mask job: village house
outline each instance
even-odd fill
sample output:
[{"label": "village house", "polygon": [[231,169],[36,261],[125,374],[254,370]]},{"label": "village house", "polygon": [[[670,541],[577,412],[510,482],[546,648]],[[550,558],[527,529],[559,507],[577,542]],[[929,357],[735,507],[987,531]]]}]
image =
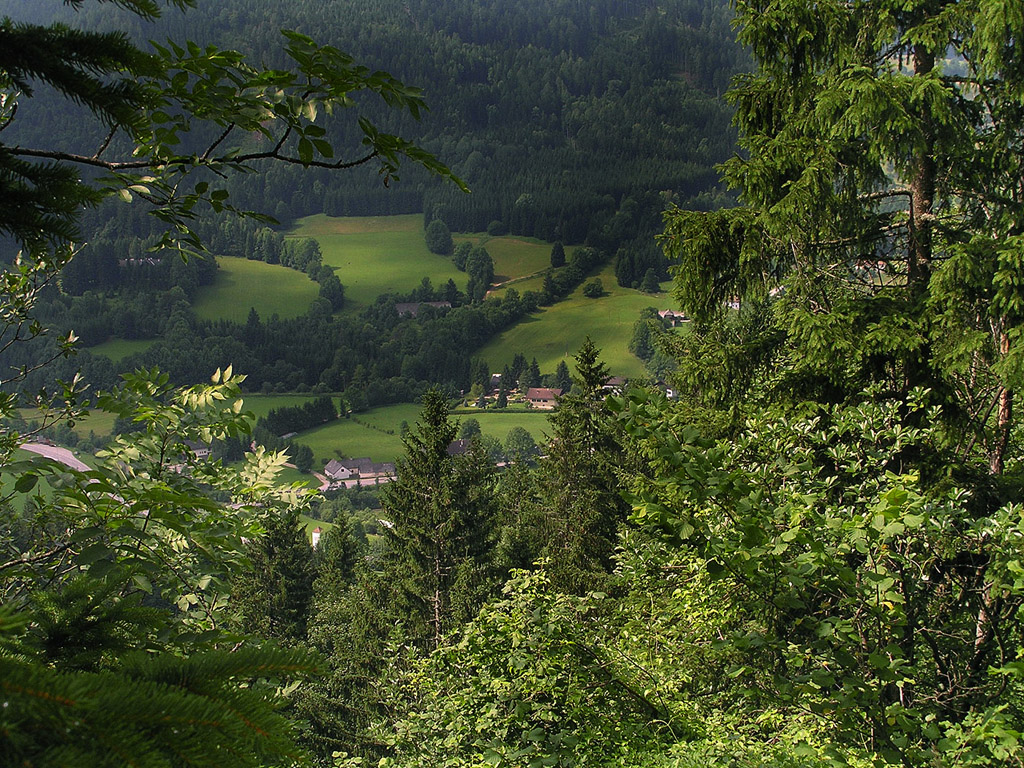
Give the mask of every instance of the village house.
[{"label": "village house", "polygon": [[185,446],[194,455],[196,459],[204,460],[209,458],[212,451],[210,445],[205,444],[193,441],[185,441]]},{"label": "village house", "polygon": [[662,310],[657,313],[668,327],[675,327],[691,321],[686,314],[680,311],[672,310]]},{"label": "village house", "polygon": [[543,410],[553,410],[557,405],[557,400],[562,394],[562,390],[558,388],[529,388],[526,394],[526,398],[532,407]]},{"label": "village house", "polygon": [[450,301],[432,301],[430,302],[399,302],[395,304],[396,313],[401,316],[417,317],[419,311],[422,306],[428,306],[439,309],[449,309],[453,306]]},{"label": "village house", "polygon": [[623,377],[613,376],[608,378],[608,379],[602,387],[603,391],[613,394],[621,394],[627,384],[627,380]]},{"label": "village house", "polygon": [[383,485],[396,479],[396,469],[394,463],[377,463],[366,457],[351,459],[329,461],[324,468],[324,473],[332,487],[344,487],[348,488],[372,485]]}]

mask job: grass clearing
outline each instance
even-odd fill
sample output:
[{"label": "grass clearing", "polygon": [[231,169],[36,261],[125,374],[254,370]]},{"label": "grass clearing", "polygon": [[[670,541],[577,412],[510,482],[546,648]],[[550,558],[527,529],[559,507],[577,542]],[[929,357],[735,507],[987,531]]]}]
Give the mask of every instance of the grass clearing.
[{"label": "grass clearing", "polygon": [[479,422],[482,434],[495,438],[504,443],[509,432],[515,427],[522,427],[531,435],[538,444],[544,439],[544,435],[551,432],[550,424],[548,418],[550,411],[482,411],[472,408],[460,408],[452,416],[461,422],[471,418],[475,419]]},{"label": "grass clearing", "polygon": [[525,238],[509,236],[493,237],[486,234],[477,233],[470,235],[453,235],[456,244],[463,241],[471,242],[475,246],[484,246],[494,261],[495,275],[495,282],[499,283],[531,275],[546,269],[550,266],[551,244],[535,238]]},{"label": "grass clearing", "polygon": [[[320,396],[309,394],[277,394],[267,395],[255,393],[243,394],[243,410],[252,412],[257,418],[266,417],[271,410],[286,407],[295,407],[300,406]],[[336,408],[337,406],[337,399],[333,397]]]},{"label": "grass clearing", "polygon": [[[405,420],[412,429],[420,418],[420,404],[397,404],[377,408],[301,433],[295,438],[296,442],[307,445],[313,450],[315,458],[314,467],[318,470],[325,461],[338,458],[338,453],[347,458],[368,456],[376,462],[393,461],[405,453],[400,434],[401,422]],[[461,422],[469,418],[477,419],[484,434],[494,437],[503,442],[512,428],[518,426],[525,428],[539,444],[548,428],[547,412],[539,411],[516,412],[481,411],[471,408],[461,408],[451,414],[453,421]]]},{"label": "grass clearing", "polygon": [[457,270],[449,258],[431,253],[425,245],[421,215],[381,217],[331,218],[321,215],[301,219],[289,235],[297,237],[314,237],[319,243],[325,264],[334,267],[340,280],[345,287],[346,311],[359,310],[372,303],[378,295],[388,292],[408,293],[419,285],[423,277],[428,277],[435,287],[443,286],[450,278],[461,288],[465,288],[466,276]]},{"label": "grass clearing", "polygon": [[350,419],[339,420],[302,433],[295,438],[295,442],[309,446],[314,454],[314,469],[318,471],[326,461],[341,457],[352,458],[367,456],[378,462],[391,461],[402,453],[403,445],[397,432],[393,435],[369,428]]},{"label": "grass clearing", "polygon": [[130,355],[146,351],[157,340],[151,339],[136,339],[132,340],[112,339],[103,343],[86,348],[92,354],[105,356],[116,364]]},{"label": "grass clearing", "polygon": [[[437,288],[451,279],[463,290],[468,279],[466,274],[456,269],[449,258],[430,253],[424,241],[421,214],[384,217],[328,217],[321,214],[301,219],[288,235],[292,237],[313,237],[319,242],[325,263],[334,267],[346,290],[346,311],[357,310],[371,304],[379,294],[387,292],[407,293],[417,287],[425,275]],[[495,280],[499,282],[534,274],[550,265],[550,244],[533,238],[493,237],[483,233],[453,235],[455,243],[466,241],[486,247],[495,264]]]},{"label": "grass clearing", "polygon": [[[637,377],[644,375],[643,363],[628,350],[633,326],[643,308],[653,305],[660,310],[675,307],[669,293],[651,295],[618,286],[614,274],[614,266],[609,263],[598,274],[605,288],[605,295],[596,299],[584,298],[581,285],[569,297],[526,318],[493,339],[479,351],[478,355],[487,360],[492,371],[511,363],[516,352],[522,352],[528,360],[536,357],[543,373],[553,373],[562,359],[573,369],[572,357],[589,335],[601,352],[601,358],[614,376]],[[583,283],[594,279],[592,274]]]},{"label": "grass clearing", "polygon": [[252,307],[256,308],[261,318],[267,319],[276,314],[284,319],[306,314],[310,303],[319,296],[319,286],[302,273],[282,266],[236,257],[218,257],[218,273],[215,282],[198,290],[192,306],[198,318],[209,320],[226,319],[244,324]]}]

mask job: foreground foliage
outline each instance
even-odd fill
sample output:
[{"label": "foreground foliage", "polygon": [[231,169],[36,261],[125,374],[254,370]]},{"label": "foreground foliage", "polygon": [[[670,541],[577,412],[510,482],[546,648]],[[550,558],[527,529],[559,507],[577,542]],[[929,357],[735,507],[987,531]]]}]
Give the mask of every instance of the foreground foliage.
[{"label": "foreground foliage", "polygon": [[104,406],[138,427],[113,443],[96,469],[81,472],[47,459],[18,460],[15,454],[21,438],[8,432],[0,443],[5,512],[0,541],[4,554],[0,569],[0,676],[6,705],[0,711],[0,751],[5,763],[39,766],[92,765],[249,765],[290,764],[301,754],[294,744],[291,724],[279,714],[280,689],[263,681],[281,681],[311,672],[318,662],[309,653],[248,646],[236,632],[236,617],[228,602],[230,586],[245,561],[243,538],[260,536],[263,517],[299,501],[299,491],[277,487],[274,479],[286,456],[255,451],[239,468],[198,460],[189,446],[245,432],[248,417],[240,409],[238,378],[218,371],[213,383],[175,392],[157,372],[127,377],[123,388],[101,399]]}]

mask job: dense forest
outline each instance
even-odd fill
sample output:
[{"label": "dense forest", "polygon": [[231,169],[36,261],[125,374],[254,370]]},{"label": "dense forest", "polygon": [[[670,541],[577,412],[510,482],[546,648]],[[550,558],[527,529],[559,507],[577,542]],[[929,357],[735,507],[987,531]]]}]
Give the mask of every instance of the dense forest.
[{"label": "dense forest", "polygon": [[[168,13],[154,25],[134,24],[136,40],[161,39],[164,35],[243,50],[254,61],[280,66],[281,29],[295,29],[424,90],[428,107],[419,120],[389,110],[377,100],[360,99],[362,113],[433,152],[470,185],[470,196],[411,167],[386,188],[374,168],[342,174],[277,164],[231,180],[230,189],[238,207],[266,212],[284,223],[307,214],[374,215],[424,211],[427,221],[440,216],[453,231],[483,231],[494,222],[513,233],[642,253],[659,224],[659,214],[668,200],[703,209],[721,204],[724,195],[713,166],[727,158],[736,142],[721,95],[744,60],[732,39],[726,3],[679,0],[668,2],[396,2],[202,2],[188,14]],[[43,135],[67,146],[92,147],[100,136],[78,135],[88,123],[68,120],[55,127],[47,116],[67,108],[40,94],[37,104],[27,105],[9,132],[12,140]],[[97,28],[124,24],[122,15],[101,3],[75,13],[76,22]],[[5,1],[0,12],[35,22],[55,13],[52,7]],[[327,126],[327,139],[355,154],[352,119],[340,119]],[[134,237],[151,234],[143,221],[135,221],[125,233]],[[114,250],[124,259],[127,242]]]},{"label": "dense forest", "polygon": [[[741,149],[720,168],[736,205],[666,209],[660,238],[690,330],[671,334],[647,316],[633,339],[644,355],[675,360],[675,401],[643,385],[610,394],[600,352],[589,340],[576,353],[571,388],[551,414],[546,445],[496,465],[479,436],[453,420],[443,387],[425,389],[418,420],[404,432],[396,479],[378,491],[322,496],[276,482],[286,456],[250,440],[238,372],[229,366],[182,387],[158,369],[139,370],[97,399],[97,406],[128,425],[84,471],[18,451],[31,436],[11,426],[24,381],[73,357],[73,335],[7,371],[0,391],[2,495],[0,539],[0,763],[33,766],[311,766],[451,767],[940,766],[1024,766],[1024,462],[1017,392],[1024,380],[1024,152],[1024,15],[1010,0],[777,2],[736,3],[736,33],[756,64],[729,89]],[[34,78],[50,84],[105,120],[140,159],[103,187],[74,170],[81,157],[30,157],[0,129],[0,225],[24,250],[2,275],[3,343],[10,355],[48,332],[40,314],[80,306],[59,291],[83,204],[123,191],[146,196],[186,243],[206,226],[186,215],[206,197],[156,197],[192,168],[151,113],[153,94],[170,95],[196,121],[216,107],[206,95],[175,90],[208,71],[233,75],[217,92],[218,118],[256,130],[281,122],[315,148],[308,107],[287,94],[313,88],[339,109],[348,97],[328,86],[356,82],[382,89],[400,111],[420,108],[396,83],[354,70],[349,60],[292,37],[293,67],[313,84],[242,67],[214,48],[188,52],[192,75],[180,78],[176,51],[144,58],[127,37],[0,22],[0,76],[7,91],[0,118],[14,126]],[[387,332],[385,348],[426,327],[410,351],[443,332],[482,333],[512,308],[457,293],[451,309],[401,324],[389,298],[362,318]],[[255,311],[244,326],[201,331],[252,334],[259,372],[301,328],[262,320]],[[550,27],[576,46],[571,30],[609,23],[602,10],[649,18],[654,3],[563,4],[574,23]],[[36,394],[47,422],[74,422],[86,386],[74,375]],[[510,40],[532,28],[480,3],[449,3],[461,39],[489,38],[477,19],[503,19]],[[442,175],[446,172],[416,148],[367,130],[387,174],[392,156]],[[200,338],[180,284],[167,308],[195,359]],[[320,397],[298,412],[274,414],[274,423],[330,418],[334,403]],[[375,2],[381,22],[428,27],[411,9]],[[211,441],[234,444],[245,456],[230,462],[198,455]],[[315,266],[313,247],[296,242],[277,259]],[[146,0],[116,3],[138,23],[162,7]],[[246,169],[236,154],[202,158],[220,174]],[[579,248],[561,269],[602,254],[597,246]],[[305,529],[309,519],[321,521],[315,548]],[[315,305],[331,329],[331,300]]]},{"label": "dense forest", "polygon": [[[68,378],[81,369],[94,391],[110,389],[120,370],[158,366],[179,383],[195,382],[228,359],[247,374],[251,391],[327,390],[344,393],[354,382],[370,404],[413,400],[431,383],[456,391],[470,389],[479,369],[472,354],[493,335],[533,309],[567,294],[598,261],[615,260],[616,279],[625,287],[667,278],[667,259],[653,241],[665,206],[672,202],[705,209],[726,199],[712,164],[725,159],[735,143],[727,108],[718,96],[743,59],[728,30],[729,12],[722,3],[622,3],[409,4],[385,3],[349,4],[337,16],[315,3],[201,3],[187,14],[167,13],[153,25],[127,24],[137,40],[185,35],[183,25],[203,31],[198,41],[240,47],[253,59],[280,64],[280,28],[307,32],[411,83],[425,86],[429,108],[418,121],[363,98],[366,114],[436,153],[471,186],[471,195],[412,166],[386,188],[376,171],[356,167],[343,174],[284,163],[257,165],[258,173],[232,175],[225,189],[233,206],[272,214],[282,225],[305,213],[378,214],[423,210],[425,227],[438,218],[451,230],[508,232],[586,246],[564,269],[555,270],[540,296],[510,297],[504,308],[462,312],[439,322],[387,318],[386,306],[403,297],[381,297],[379,308],[357,317],[332,317],[318,301],[305,317],[283,323],[266,316],[242,325],[197,321],[186,306],[198,288],[215,280],[215,262],[155,252],[167,224],[143,206],[111,198],[82,220],[78,251],[53,291],[40,295],[39,317],[62,336],[73,331],[84,348],[111,338],[160,340],[147,351],[114,364],[85,350],[58,370],[41,371],[20,383],[24,394],[38,390],[48,377]],[[263,220],[216,215],[216,209],[187,221],[210,252],[292,266],[316,281],[332,312],[344,307],[344,278],[305,254],[290,255],[280,234]],[[53,122],[48,116],[69,109],[59,94],[40,87],[4,133],[8,140],[92,148],[103,136],[86,134],[89,120]],[[101,3],[65,12],[65,18],[100,29],[124,18]],[[55,353],[51,342],[4,351],[6,364],[31,367]],[[472,285],[438,286],[436,298],[470,304],[481,300],[490,279]],[[0,2],[0,10],[30,22],[49,18],[60,9]],[[350,119],[328,124],[325,139],[342,148],[352,144]]]}]

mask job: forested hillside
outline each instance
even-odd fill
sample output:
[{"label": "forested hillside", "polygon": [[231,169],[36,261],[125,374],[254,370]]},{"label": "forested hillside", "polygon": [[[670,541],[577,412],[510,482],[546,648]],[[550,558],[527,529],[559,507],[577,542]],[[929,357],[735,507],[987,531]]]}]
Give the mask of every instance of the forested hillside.
[{"label": "forested hillside", "polygon": [[[570,0],[507,2],[254,2],[210,0],[187,14],[167,13],[156,25],[132,24],[137,39],[190,38],[244,51],[253,61],[280,66],[280,29],[294,29],[351,54],[355,60],[424,90],[429,110],[420,121],[366,103],[368,116],[385,119],[388,130],[423,144],[463,177],[474,191],[468,196],[412,170],[386,189],[373,171],[339,175],[279,166],[234,182],[233,191],[242,206],[268,212],[283,221],[306,214],[361,215],[424,211],[442,216],[452,230],[481,231],[496,219],[515,232],[573,243],[600,236],[604,227],[626,229],[603,233],[617,242],[641,228],[651,233],[665,199],[708,208],[722,201],[713,164],[725,160],[734,145],[728,110],[718,98],[740,65],[725,3],[688,0],[577,3]],[[73,120],[53,126],[54,102],[40,101],[33,116],[20,115],[17,136],[45,135],[72,146],[84,143]],[[125,23],[114,10],[98,5],[76,14],[76,22],[100,28]],[[0,12],[37,20],[55,9],[46,5],[2,2]],[[343,121],[327,135],[340,146],[352,126]],[[612,215],[623,207],[627,213],[612,224]]]},{"label": "forested hillside", "polygon": [[[281,29],[296,29],[423,89],[429,110],[418,113],[390,109],[375,93],[355,93],[360,112],[381,126],[429,149],[468,183],[471,194],[409,163],[386,184],[374,162],[339,173],[299,164],[256,162],[257,173],[198,178],[231,194],[222,204],[273,215],[283,225],[307,213],[350,214],[424,213],[424,226],[440,218],[450,230],[505,232],[588,246],[585,273],[599,261],[615,260],[615,277],[626,288],[667,278],[667,260],[654,242],[666,204],[711,208],[727,200],[713,167],[732,151],[734,136],[721,94],[742,59],[729,29],[730,11],[721,2],[555,3],[282,3],[230,1],[200,4],[185,15],[172,9],[154,23],[131,19],[106,4],[86,4],[79,10],[36,4],[0,2],[0,11],[31,22],[56,16],[94,29],[125,28],[138,41],[172,37],[239,48],[252,61],[281,66]],[[168,223],[151,216],[143,198],[130,205],[115,197],[81,219],[76,256],[61,276],[59,296],[45,295],[42,318],[92,346],[109,338],[150,339],[159,342],[122,365],[160,365],[178,383],[197,381],[225,358],[249,374],[249,387],[276,390],[317,388],[343,392],[356,380],[372,403],[414,398],[429,382],[467,391],[481,375],[471,353],[535,306],[562,297],[583,278],[579,270],[556,270],[540,295],[488,313],[503,320],[476,322],[470,334],[460,319],[441,323],[460,330],[398,329],[379,312],[366,318],[331,318],[319,307],[307,317],[281,324],[256,307],[265,330],[205,322],[192,316],[186,304],[215,278],[214,264],[153,251]],[[187,212],[188,224],[212,252],[291,266],[317,282],[319,294],[336,311],[344,305],[344,271],[333,272],[317,260],[284,253],[281,235],[262,221],[211,214],[196,205]],[[4,132],[5,141],[91,152],[102,143],[102,132],[58,94],[40,85]],[[327,131],[322,140],[355,158],[360,152],[354,119],[338,109],[332,119],[318,118]],[[86,368],[91,385],[104,390],[116,381],[115,367],[86,353],[60,373],[71,376],[75,365]],[[194,126],[180,137],[180,152],[216,139],[212,126]],[[237,132],[228,139],[249,150],[263,150],[270,138]],[[47,352],[25,349],[8,362],[28,366]],[[487,282],[472,290],[460,284],[467,303],[482,299]],[[42,385],[42,372],[24,384],[26,391]],[[451,289],[437,285],[438,298],[453,298]],[[391,333],[402,334],[401,345],[388,342]],[[410,290],[422,275],[409,275]]]},{"label": "forested hillside", "polygon": [[[252,441],[237,371],[218,367],[209,383],[180,387],[157,369],[132,373],[96,403],[124,426],[87,471],[21,453],[34,428],[14,422],[24,383],[61,362],[73,374],[73,334],[0,375],[0,764],[47,767],[378,768],[658,768],[749,767],[979,768],[1024,766],[1024,438],[1017,395],[1024,380],[1024,113],[1024,13],[1014,0],[815,2],[737,2],[737,33],[757,63],[730,88],[741,150],[721,167],[737,204],[710,211],[669,207],[659,241],[673,265],[674,292],[693,324],[679,335],[647,316],[637,345],[676,363],[673,400],[653,386],[612,387],[599,350],[584,342],[539,454],[525,444],[498,467],[477,430],[458,424],[443,388],[427,388],[415,424],[405,424],[395,478],[383,487],[319,495],[276,483],[286,457]],[[45,79],[110,123],[139,159],[106,192],[151,197],[193,161],[168,148],[148,87],[199,122],[206,113],[257,132],[282,123],[322,154],[335,150],[311,125],[306,99],[278,98],[299,72],[335,108],[348,101],[339,81],[377,87],[406,112],[420,109],[415,95],[295,36],[287,73],[242,69],[216,49],[181,49],[196,72],[231,73],[215,100],[180,95],[177,48],[147,59],[125,38],[0,22],[0,80],[7,89],[0,116],[15,125],[28,80]],[[486,300],[422,282],[410,304],[451,293],[453,308],[422,306],[415,322],[400,321],[390,296],[350,320],[336,321],[327,295],[298,320],[197,325],[180,286],[149,296],[168,322],[175,366],[202,365],[215,342],[263,375],[277,364],[299,380],[321,349],[343,350],[320,375],[366,395],[368,369],[353,364],[359,344],[384,372],[485,376],[455,352],[578,281],[602,256],[601,248],[554,249],[543,293]],[[2,344],[11,356],[46,333],[45,312],[75,312],[106,297],[86,290],[78,304],[60,291],[82,208],[105,190],[74,174],[75,156],[37,164],[0,130],[0,227],[23,245],[22,257],[0,275]],[[77,375],[41,390],[32,398],[45,423],[71,424],[81,415],[86,386]],[[270,233],[251,234],[265,255],[319,275],[317,248]],[[152,202],[185,243],[223,231],[166,198]],[[446,170],[416,148],[363,128],[389,174],[389,154],[444,177]],[[278,429],[334,417],[331,397],[269,416]],[[486,277],[489,257],[467,243],[470,284]],[[138,281],[163,279],[170,262],[134,264]],[[210,152],[202,162],[227,175],[246,163]],[[117,5],[143,19],[161,8],[147,0],[121,0]],[[210,445],[233,445],[241,459],[207,456]],[[190,200],[227,215],[220,196]],[[517,370],[536,379],[537,368],[518,355]]]}]

